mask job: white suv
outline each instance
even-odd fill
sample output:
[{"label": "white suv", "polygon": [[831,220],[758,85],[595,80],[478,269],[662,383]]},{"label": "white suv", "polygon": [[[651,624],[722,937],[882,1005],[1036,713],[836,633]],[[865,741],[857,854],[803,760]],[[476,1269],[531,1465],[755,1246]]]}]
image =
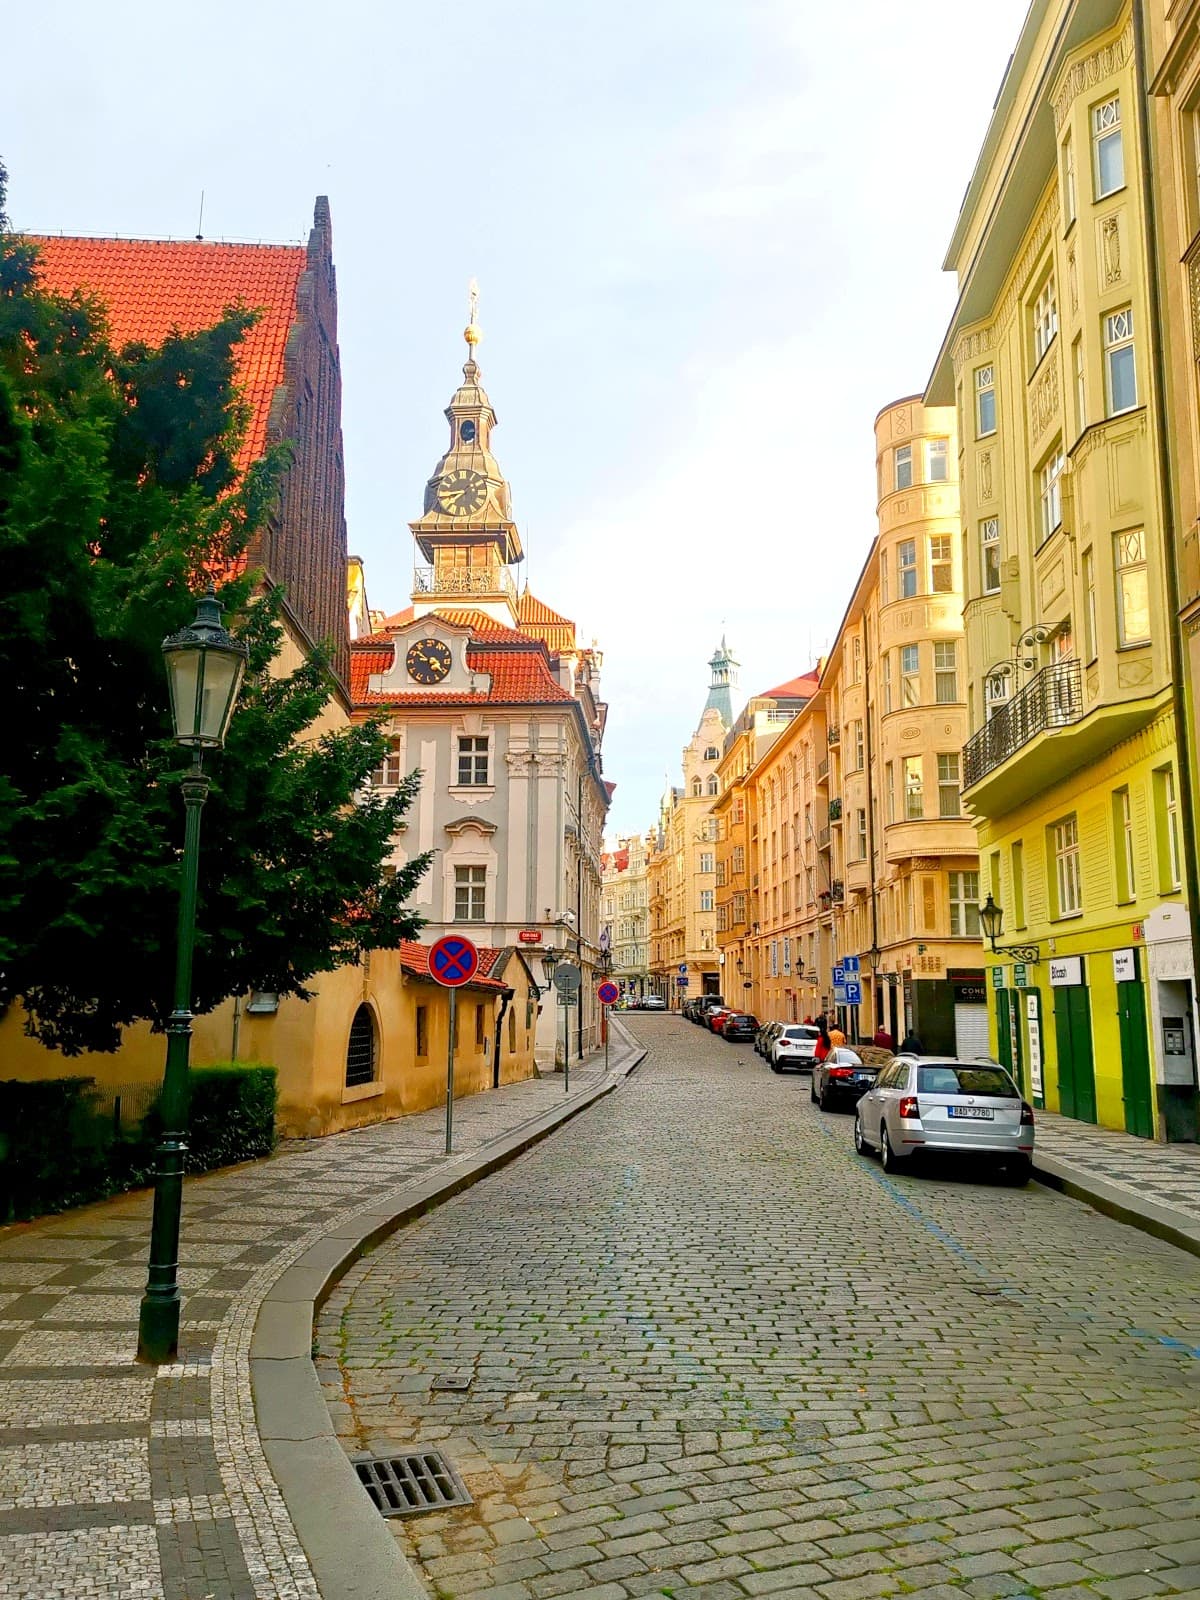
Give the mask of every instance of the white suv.
[{"label": "white suv", "polygon": [[811,1072],[814,1062],[816,1044],[819,1037],[819,1028],[810,1024],[790,1024],[784,1026],[775,1036],[770,1046],[769,1059],[773,1071],[780,1072],[790,1067]]}]

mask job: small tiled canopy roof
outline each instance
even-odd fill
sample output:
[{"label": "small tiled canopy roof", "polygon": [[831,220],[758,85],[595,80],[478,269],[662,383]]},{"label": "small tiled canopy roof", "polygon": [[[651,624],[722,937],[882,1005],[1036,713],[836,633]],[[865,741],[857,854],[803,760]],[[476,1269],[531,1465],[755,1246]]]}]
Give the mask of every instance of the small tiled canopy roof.
[{"label": "small tiled canopy roof", "polygon": [[270,410],[277,388],[285,382],[285,352],[290,329],[297,316],[297,287],[308,261],[304,246],[227,244],[214,242],[31,236],[40,253],[38,272],[44,287],[67,296],[79,290],[95,295],[107,308],[110,339],[119,346],[135,341],[157,346],[173,331],[189,334],[214,325],[229,307],[240,306],[261,313],[257,322],[246,334],[237,351],[237,379],[252,414],[237,464],[243,469],[266,450]]},{"label": "small tiled canopy roof", "polygon": [[[499,992],[507,987],[502,980],[490,976],[504,952],[494,947],[478,946],[479,964],[475,977],[464,987],[484,988]],[[399,948],[401,965],[404,971],[416,977],[431,979],[429,967],[429,955],[430,947],[415,941],[403,941]]]}]

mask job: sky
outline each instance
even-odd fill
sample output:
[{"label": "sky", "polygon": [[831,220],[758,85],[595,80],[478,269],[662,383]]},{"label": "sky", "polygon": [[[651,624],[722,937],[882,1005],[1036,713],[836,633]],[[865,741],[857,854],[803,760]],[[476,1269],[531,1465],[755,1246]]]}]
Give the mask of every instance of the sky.
[{"label": "sky", "polygon": [[480,284],[481,372],[499,418],[494,451],[511,484],[532,590],[604,647],[605,776],[617,786],[609,833],[647,828],[705,702],[712,649],[724,633],[739,661],[743,698],[802,673],[830,643],[875,531],[874,415],[889,401],[923,389],[952,309],[955,289],[941,262],[1028,0],[706,0],[340,0],[211,0],[201,9],[135,0],[47,0],[5,18],[6,54],[40,70],[8,74],[0,109],[0,156],[9,168],[11,221],[27,231],[193,237],[203,192],[206,237],[283,242],[306,238],[316,194],[330,196],[338,285],[350,550],[365,558],[370,605],[391,612],[408,603],[414,558],[409,527],[448,435],[442,412],[460,378],[469,279]]}]

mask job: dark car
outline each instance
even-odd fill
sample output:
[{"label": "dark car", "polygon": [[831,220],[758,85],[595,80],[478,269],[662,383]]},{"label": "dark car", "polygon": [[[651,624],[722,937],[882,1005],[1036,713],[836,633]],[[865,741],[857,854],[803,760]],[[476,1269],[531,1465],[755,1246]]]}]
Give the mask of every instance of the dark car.
[{"label": "dark car", "polygon": [[759,1027],[758,1021],[754,1016],[743,1013],[733,1013],[726,1018],[722,1032],[724,1037],[727,1041],[753,1039]]},{"label": "dark car", "polygon": [[865,1064],[855,1051],[842,1046],[831,1050],[824,1060],[814,1064],[812,1072],[811,1097],[824,1111],[839,1106],[854,1106],[863,1095],[872,1089],[879,1070],[878,1066]]}]

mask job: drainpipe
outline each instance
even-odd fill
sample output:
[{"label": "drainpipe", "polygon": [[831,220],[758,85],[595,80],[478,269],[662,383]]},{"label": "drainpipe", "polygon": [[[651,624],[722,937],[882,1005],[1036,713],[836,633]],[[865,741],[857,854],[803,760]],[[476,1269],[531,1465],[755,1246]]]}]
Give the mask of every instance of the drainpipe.
[{"label": "drainpipe", "polygon": [[499,1013],[495,1018],[495,1035],[493,1049],[493,1088],[499,1088],[501,1079],[501,1051],[502,1029],[506,1013],[515,995],[514,989],[506,988],[501,992]]},{"label": "drainpipe", "polygon": [[235,1063],[239,1060],[240,1028],[242,1006],[242,995],[239,993],[234,996],[234,1003],[232,1023],[231,1061]]},{"label": "drainpipe", "polygon": [[1162,510],[1172,686],[1172,698],[1180,772],[1179,797],[1185,894],[1188,905],[1193,970],[1192,991],[1194,1008],[1197,982],[1200,977],[1200,871],[1197,864],[1197,842],[1189,716],[1184,680],[1185,662],[1181,633],[1172,468],[1168,436],[1167,383],[1158,237],[1158,214],[1152,180],[1149,78],[1145,39],[1145,0],[1133,0],[1134,64],[1139,131],[1139,177],[1146,227],[1150,327],[1158,336],[1150,339],[1151,398],[1157,420],[1156,432],[1163,505]]},{"label": "drainpipe", "polygon": [[[867,813],[871,907],[871,948],[878,950],[878,923],[875,863],[875,832],[874,828],[875,806],[871,702],[871,641],[868,615],[864,612],[863,624],[864,642],[864,715],[866,738],[865,744],[867,787]],[[872,1008],[878,1015],[878,968],[872,967]],[[871,559],[875,557],[878,544],[878,537],[872,546]],[[869,1031],[873,1038],[876,1029],[873,1025]],[[869,1016],[868,1024],[874,1020]]]}]

